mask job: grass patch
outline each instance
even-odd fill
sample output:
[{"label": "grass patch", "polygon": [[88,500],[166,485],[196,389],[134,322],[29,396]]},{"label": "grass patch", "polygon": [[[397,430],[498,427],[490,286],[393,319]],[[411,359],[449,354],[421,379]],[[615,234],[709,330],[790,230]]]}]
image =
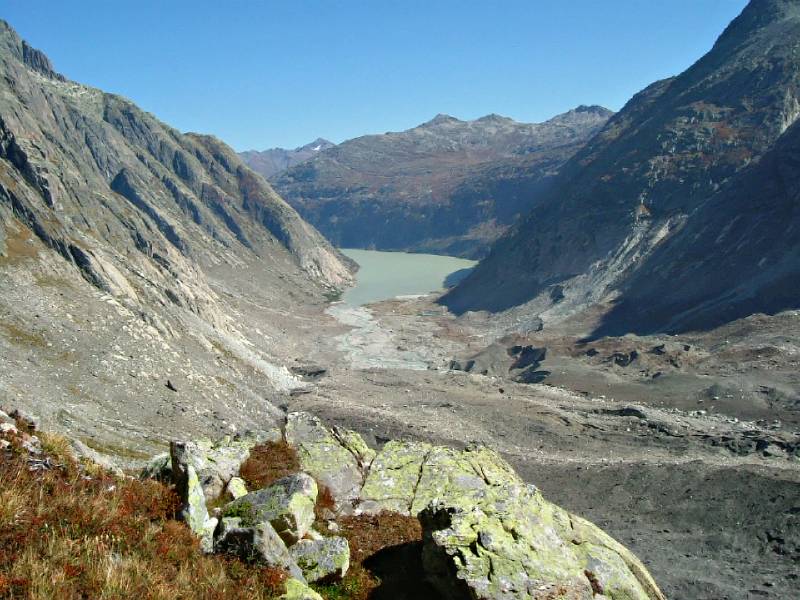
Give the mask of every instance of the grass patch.
[{"label": "grass patch", "polygon": [[[333,583],[312,586],[327,600],[366,600],[383,585],[390,589],[396,585],[403,585],[402,580],[408,578],[397,569],[396,574],[400,581],[389,581],[390,577],[386,577],[384,581],[375,573],[379,570],[371,564],[380,553],[421,543],[422,533],[420,523],[416,517],[385,511],[375,515],[346,516],[338,519],[340,530],[338,534],[347,539],[350,549],[350,568],[342,581]],[[403,556],[403,562],[407,562]]]},{"label": "grass patch", "polygon": [[[180,503],[170,487],[151,480],[119,479],[99,471],[91,477],[71,462],[63,462],[63,466],[42,472],[28,470],[27,455],[16,445],[0,459],[0,597],[39,599],[53,598],[178,599],[268,599],[283,594],[286,575],[282,570],[246,564],[232,557],[202,555],[198,542],[185,525],[173,519]],[[65,441],[47,436],[43,446],[59,455]]]},{"label": "grass patch", "polygon": [[249,491],[253,491],[267,487],[280,478],[300,472],[301,468],[299,458],[295,449],[284,441],[274,442],[270,441],[256,446],[251,450],[248,459],[240,466],[240,476],[244,480]]}]

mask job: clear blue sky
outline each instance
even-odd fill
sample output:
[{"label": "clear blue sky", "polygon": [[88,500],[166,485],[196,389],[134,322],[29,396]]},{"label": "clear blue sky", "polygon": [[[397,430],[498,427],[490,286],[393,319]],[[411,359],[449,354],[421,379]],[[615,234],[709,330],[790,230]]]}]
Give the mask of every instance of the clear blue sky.
[{"label": "clear blue sky", "polygon": [[467,120],[494,112],[523,121],[540,121],[580,104],[600,104],[617,111],[631,95],[654,80],[681,72],[709,49],[720,32],[744,7],[746,0],[480,0],[353,0],[286,0],[281,2],[210,0],[4,0],[0,13],[25,39],[48,54],[58,70],[72,79],[124,95],[180,130],[213,133],[239,150],[277,146],[294,147],[321,136],[336,142],[363,134],[407,129],[442,112]]}]

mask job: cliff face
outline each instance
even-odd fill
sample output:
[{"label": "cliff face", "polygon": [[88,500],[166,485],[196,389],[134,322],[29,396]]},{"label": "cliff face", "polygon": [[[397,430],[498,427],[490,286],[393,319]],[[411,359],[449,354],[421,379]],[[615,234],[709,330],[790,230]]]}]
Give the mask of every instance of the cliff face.
[{"label": "cliff face", "polygon": [[0,89],[0,209],[4,223],[15,220],[82,272],[85,278],[102,290],[134,302],[170,301],[216,322],[220,317],[215,298],[208,289],[199,265],[235,261],[244,254],[260,257],[267,263],[283,256],[305,273],[310,285],[336,289],[350,282],[350,273],[338,253],[258,176],[248,169],[228,146],[212,137],[178,133],[126,100],[67,80],[54,72],[47,57],[29,46],[4,22],[0,26],[0,67],[3,77]]},{"label": "cliff face", "polygon": [[124,99],[68,80],[56,73],[46,57],[23,42],[5,22],[0,22],[0,357],[0,398],[22,403],[84,439],[124,445],[122,431],[141,439],[169,428],[164,416],[185,420],[184,427],[233,428],[218,410],[225,405],[240,419],[269,418],[276,410],[270,400],[301,384],[284,365],[290,358],[285,321],[352,282],[349,263],[223,143],[209,136],[179,133]]},{"label": "cliff face", "polygon": [[[490,255],[470,277],[444,299],[455,311],[486,309],[496,311],[529,302],[531,309],[560,319],[614,293],[636,271],[655,248],[704,213],[711,197],[735,184],[738,173],[761,158],[800,114],[800,71],[796,52],[800,38],[800,5],[784,0],[754,0],[728,27],[708,54],[679,76],[654,83],[634,97],[591,142],[569,161],[548,193],[519,225],[493,247]],[[716,206],[732,220],[738,206]]]},{"label": "cliff face", "polygon": [[533,205],[560,166],[582,146],[607,120],[611,112],[600,107],[580,107],[540,124],[523,124],[494,114],[472,121],[462,121],[444,114],[408,131],[360,137],[320,152],[316,156],[272,178],[274,186],[300,213],[339,247],[425,251],[473,257],[482,255],[490,242]]}]

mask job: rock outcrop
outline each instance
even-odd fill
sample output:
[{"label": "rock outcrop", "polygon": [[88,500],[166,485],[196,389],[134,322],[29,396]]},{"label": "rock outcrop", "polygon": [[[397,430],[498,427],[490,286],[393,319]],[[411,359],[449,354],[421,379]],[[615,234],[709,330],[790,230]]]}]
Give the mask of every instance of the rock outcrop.
[{"label": "rock outcrop", "polygon": [[[613,301],[621,289],[642,285],[648,289],[648,275],[635,275],[643,268],[671,287],[669,311],[686,310],[693,302],[710,300],[696,290],[708,282],[698,264],[721,265],[730,257],[731,243],[761,247],[762,237],[781,239],[780,253],[790,253],[797,270],[797,234],[788,224],[775,221],[748,229],[746,201],[725,202],[728,193],[736,194],[742,171],[762,159],[800,115],[800,69],[795,55],[800,35],[800,8],[793,0],[753,0],[719,37],[712,50],[679,76],[654,83],[632,98],[581,151],[572,158],[533,211],[493,247],[489,257],[443,299],[453,311],[487,310],[500,311],[524,304],[518,311],[542,316],[545,321],[557,322],[597,302]],[[770,285],[785,272],[787,262],[767,260],[760,268],[762,282],[749,266],[741,274],[733,267],[716,288],[706,318],[714,312],[734,316],[739,310],[726,310],[726,301],[749,310],[770,310]],[[691,236],[703,235],[693,247],[700,254],[691,256],[693,268],[685,276],[697,280],[684,297],[670,275],[677,267],[665,245],[682,231],[687,231],[679,245],[689,248]],[[672,328],[664,314],[653,322],[655,329]],[[686,318],[685,327],[715,321]],[[629,293],[628,309],[638,296],[635,290]],[[759,178],[773,175],[755,170]],[[643,327],[648,310],[641,310]],[[740,288],[757,288],[749,294]],[[673,326],[681,328],[679,316]],[[639,327],[633,320],[626,326]]]},{"label": "rock outcrop", "polygon": [[325,427],[317,418],[305,413],[290,413],[287,418],[286,441],[297,451],[303,472],[280,479],[264,489],[253,491],[223,506],[213,539],[213,549],[286,569],[301,585],[341,578],[348,570],[350,551],[345,538],[324,537],[312,529],[317,486],[312,476],[321,482],[325,475],[336,505],[330,518],[390,512],[418,517],[423,529],[422,562],[425,577],[444,598],[535,599],[563,597],[588,600],[599,597],[633,600],[663,600],[663,596],[642,563],[622,545],[590,523],[545,500],[537,488],[521,480],[510,465],[496,453],[481,445],[458,450],[417,442],[389,441],[379,451],[371,450],[356,432]]},{"label": "rock outcrop", "polygon": [[462,121],[444,114],[407,131],[359,137],[322,151],[306,161],[272,177],[271,181],[284,198],[338,247],[427,252],[476,258],[484,254],[489,243],[536,203],[536,198],[548,187],[553,175],[606,121],[612,113],[599,106],[582,106],[542,123],[528,124],[492,114],[473,121]]}]

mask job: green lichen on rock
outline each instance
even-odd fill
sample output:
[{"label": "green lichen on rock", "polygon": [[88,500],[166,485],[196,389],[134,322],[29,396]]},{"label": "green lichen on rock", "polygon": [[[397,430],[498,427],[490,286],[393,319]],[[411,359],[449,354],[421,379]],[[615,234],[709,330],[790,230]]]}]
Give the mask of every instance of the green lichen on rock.
[{"label": "green lichen on rock", "polygon": [[360,511],[367,513],[376,513],[382,510],[389,510],[408,515],[411,509],[422,472],[422,466],[432,447],[426,443],[405,441],[389,441],[372,462],[369,472],[361,492]]},{"label": "green lichen on rock", "polygon": [[236,499],[247,495],[248,491],[246,485],[246,484],[242,478],[237,476],[238,477],[232,477],[227,484],[226,490],[231,498]]},{"label": "green lichen on rock", "polygon": [[323,600],[322,596],[302,582],[293,578],[291,578],[286,581],[286,590],[284,594],[279,597],[279,600]]},{"label": "green lichen on rock", "polygon": [[271,524],[287,545],[291,545],[304,537],[311,527],[315,519],[314,511],[318,490],[316,483],[310,476],[303,472],[280,479],[267,488],[249,493],[227,504],[223,510],[223,517],[239,517],[243,527],[251,527],[263,521]]},{"label": "green lichen on rock", "polygon": [[634,554],[595,525],[580,517],[570,514],[571,538],[574,550],[582,561],[585,571],[591,572],[605,595],[611,598],[625,600],[639,597],[633,594],[637,588],[629,576],[632,574],[639,586],[653,598],[660,598],[660,591],[651,575]]},{"label": "green lichen on rock", "polygon": [[421,468],[421,474],[410,509],[411,515],[416,515],[435,499],[447,499],[452,503],[461,498],[464,503],[469,503],[471,494],[483,490],[489,482],[517,481],[516,476],[511,469],[499,455],[483,447],[477,447],[462,451],[441,447],[434,447],[427,453]]},{"label": "green lichen on rock", "polygon": [[325,537],[315,540],[301,540],[291,547],[289,551],[291,556],[301,569],[307,581],[316,582],[342,578],[346,573],[349,567],[350,555],[348,541],[340,537]]},{"label": "green lichen on rock", "polygon": [[359,495],[364,476],[357,458],[358,452],[368,456],[369,449],[359,436],[347,434],[340,440],[317,418],[306,413],[290,413],[287,418],[286,431],[286,440],[297,452],[302,469],[330,490],[336,502],[337,512],[347,512]]},{"label": "green lichen on rock", "polygon": [[377,454],[377,452],[368,446],[360,434],[352,430],[338,427],[334,427],[332,431],[335,437],[343,447],[351,453],[355,458],[362,470],[368,469]]},{"label": "green lichen on rock", "polygon": [[[590,600],[600,585],[606,597],[618,600],[663,600],[662,596],[644,568],[630,553],[625,552],[633,561],[633,569],[618,551],[619,544],[597,528],[580,523],[580,532],[575,534],[573,528],[574,518],[564,510],[546,501],[536,488],[513,481],[494,485],[486,484],[482,490],[470,488],[465,493],[435,500],[420,515],[425,537],[423,559],[428,576],[445,597],[460,597],[468,589],[471,597],[528,599],[565,597]],[[646,576],[644,586],[640,580],[639,571]]]}]

